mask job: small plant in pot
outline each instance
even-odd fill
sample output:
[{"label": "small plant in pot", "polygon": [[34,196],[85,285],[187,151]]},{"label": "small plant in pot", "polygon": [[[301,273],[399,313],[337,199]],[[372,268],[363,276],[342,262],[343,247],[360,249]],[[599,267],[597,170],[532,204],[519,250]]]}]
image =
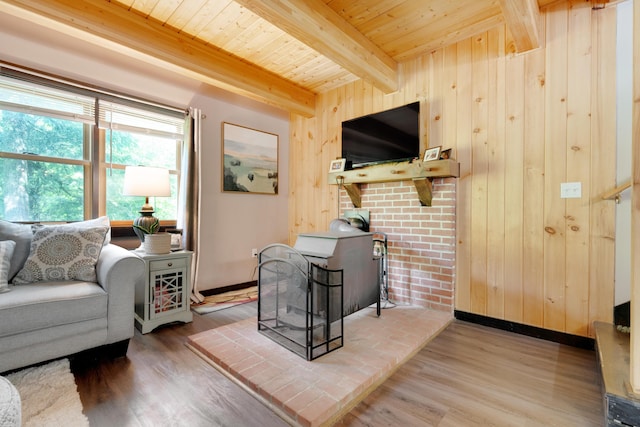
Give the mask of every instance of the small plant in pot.
[{"label": "small plant in pot", "polygon": [[159,226],[159,219],[153,218],[156,220],[145,225],[139,224],[134,224],[134,229],[137,235],[141,236],[143,246],[146,253],[153,254],[165,254],[170,252],[171,246],[171,236],[167,233],[157,233]]}]

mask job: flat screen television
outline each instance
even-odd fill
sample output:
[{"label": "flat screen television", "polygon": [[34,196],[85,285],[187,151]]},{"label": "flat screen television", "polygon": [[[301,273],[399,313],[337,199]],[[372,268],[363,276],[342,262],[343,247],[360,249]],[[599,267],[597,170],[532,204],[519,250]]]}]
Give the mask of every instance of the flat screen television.
[{"label": "flat screen television", "polygon": [[419,157],[420,153],[420,102],[415,102],[407,105],[342,122],[342,158],[346,159],[346,168],[348,169],[386,162],[403,161]]}]

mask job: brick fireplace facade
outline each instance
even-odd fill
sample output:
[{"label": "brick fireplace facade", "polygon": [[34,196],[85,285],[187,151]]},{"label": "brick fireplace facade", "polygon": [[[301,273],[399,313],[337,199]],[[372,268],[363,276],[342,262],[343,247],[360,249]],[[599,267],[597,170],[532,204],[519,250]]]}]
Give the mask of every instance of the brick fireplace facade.
[{"label": "brick fireplace facade", "polygon": [[[370,210],[370,231],[386,233],[388,238],[389,277],[389,300],[399,304],[409,304],[441,311],[453,312],[454,306],[454,299],[456,232],[455,228],[456,178],[433,179],[433,198],[431,207],[421,206],[413,182],[409,180],[394,182],[361,185],[362,208]],[[340,190],[340,212],[354,208],[351,201],[344,190]]]}]

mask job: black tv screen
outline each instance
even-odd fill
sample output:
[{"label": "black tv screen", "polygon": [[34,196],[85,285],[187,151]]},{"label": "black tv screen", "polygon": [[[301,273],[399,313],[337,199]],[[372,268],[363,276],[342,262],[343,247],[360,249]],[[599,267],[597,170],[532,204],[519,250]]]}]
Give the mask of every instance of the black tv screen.
[{"label": "black tv screen", "polygon": [[420,106],[419,101],[403,106],[342,122],[342,158],[346,158],[346,165],[347,169],[360,167],[373,164],[396,161],[402,161],[419,157],[420,153]]}]

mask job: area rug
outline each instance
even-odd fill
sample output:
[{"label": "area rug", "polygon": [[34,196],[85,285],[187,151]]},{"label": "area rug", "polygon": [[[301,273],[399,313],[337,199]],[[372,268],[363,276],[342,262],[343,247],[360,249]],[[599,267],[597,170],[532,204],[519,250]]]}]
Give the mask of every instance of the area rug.
[{"label": "area rug", "polygon": [[5,376],[18,390],[22,403],[22,425],[26,427],[56,426],[75,427],[89,426],[89,421],[82,411],[82,405],[73,374],[71,373],[68,359],[61,359],[45,365],[28,368]]},{"label": "area rug", "polygon": [[398,306],[384,311],[379,319],[373,309],[367,308],[344,318],[344,346],[313,361],[308,361],[281,346],[257,331],[257,318],[251,318],[190,336],[186,345],[217,369],[275,412],[290,424],[308,427],[328,426],[336,422],[415,354],[452,321],[451,313],[439,312],[417,307]]},{"label": "area rug", "polygon": [[204,301],[201,303],[192,304],[191,309],[199,314],[206,314],[225,309],[241,304],[252,302],[257,300],[258,296],[258,291],[257,286],[247,288],[214,295],[206,296]]}]

